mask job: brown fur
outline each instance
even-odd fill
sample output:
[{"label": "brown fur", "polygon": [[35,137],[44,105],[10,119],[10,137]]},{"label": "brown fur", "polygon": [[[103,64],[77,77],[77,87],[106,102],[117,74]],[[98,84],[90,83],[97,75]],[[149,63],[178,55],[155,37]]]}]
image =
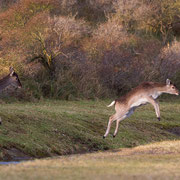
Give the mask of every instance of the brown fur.
[{"label": "brown fur", "polygon": [[120,97],[121,98],[119,98],[114,101],[119,102],[126,104],[127,104],[127,103],[132,97],[133,96],[137,93],[146,91],[151,90],[155,88],[161,88],[165,86],[166,86],[166,84],[153,82],[145,82],[143,83],[138,86],[134,88],[125,95]]},{"label": "brown fur", "polygon": [[160,120],[160,113],[159,106],[155,99],[163,93],[167,93],[172,94],[179,95],[179,92],[177,88],[172,84],[171,84],[169,79],[166,79],[166,84],[153,82],[145,82],[133,89],[128,93],[126,95],[119,98],[112,102],[108,107],[115,105],[115,109],[116,113],[109,118],[108,126],[105,134],[103,137],[105,138],[108,134],[110,130],[111,125],[113,121],[116,121],[116,128],[113,136],[115,137],[117,133],[119,125],[119,122],[133,114],[134,110],[138,107],[142,105],[144,105],[148,103],[151,103],[154,107],[158,120]]}]

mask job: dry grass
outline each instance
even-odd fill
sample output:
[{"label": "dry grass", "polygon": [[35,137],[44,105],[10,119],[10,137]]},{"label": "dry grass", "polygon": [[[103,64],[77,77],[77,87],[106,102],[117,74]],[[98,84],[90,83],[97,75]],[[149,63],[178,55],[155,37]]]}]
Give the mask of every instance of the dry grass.
[{"label": "dry grass", "polygon": [[29,179],[55,179],[68,179],[66,180],[84,179],[88,180],[93,179],[98,180],[103,179],[107,180],[112,179],[161,179],[179,179],[180,175],[179,169],[180,161],[180,141],[164,141],[164,142],[146,145],[147,146],[142,146],[131,149],[121,149],[114,151],[96,153],[80,155],[64,156],[58,158],[38,160],[27,162],[22,163],[17,165],[0,166],[0,179],[8,180],[13,178],[14,180]]}]

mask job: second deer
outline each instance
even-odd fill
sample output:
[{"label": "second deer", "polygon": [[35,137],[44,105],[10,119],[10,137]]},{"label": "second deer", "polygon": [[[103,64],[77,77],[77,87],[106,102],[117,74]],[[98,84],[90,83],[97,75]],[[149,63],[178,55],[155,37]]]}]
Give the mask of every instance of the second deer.
[{"label": "second deer", "polygon": [[[12,67],[9,68],[10,72],[7,76],[0,80],[0,91],[1,91],[10,85],[12,85],[16,87],[21,88],[22,86],[22,85],[17,74]],[[0,119],[0,125],[2,122],[1,117]]]}]

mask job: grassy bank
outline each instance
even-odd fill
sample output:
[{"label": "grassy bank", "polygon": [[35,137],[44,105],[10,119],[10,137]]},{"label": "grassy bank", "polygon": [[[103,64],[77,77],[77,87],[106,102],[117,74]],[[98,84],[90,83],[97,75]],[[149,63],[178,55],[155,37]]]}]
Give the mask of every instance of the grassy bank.
[{"label": "grassy bank", "polygon": [[153,107],[149,105],[139,108],[132,116],[121,123],[118,135],[115,139],[112,138],[112,134],[114,130],[115,123],[111,129],[111,133],[104,141],[102,137],[105,132],[109,115],[114,114],[114,108],[107,108],[106,105],[111,101],[90,101],[86,100],[76,101],[64,101],[46,100],[36,103],[27,103],[21,102],[0,104],[0,116],[2,119],[2,125],[0,128],[0,154],[1,160],[10,160],[19,154],[19,156],[36,157],[46,157],[51,156],[94,151],[101,150],[115,149],[123,147],[132,147],[157,141],[172,140],[180,139],[180,123],[179,119],[180,105],[180,100],[174,100],[167,102],[160,102],[161,115],[162,119],[160,122],[156,119],[155,113]]},{"label": "grassy bank", "polygon": [[17,180],[26,179],[39,179],[37,180],[46,179],[64,179],[71,180],[84,179],[88,180],[93,179],[98,180],[103,179],[107,180],[112,179],[155,179],[180,179],[180,173],[179,169],[180,163],[180,141],[165,141],[160,143],[153,143],[148,145],[136,147],[131,149],[120,149],[116,151],[112,151],[96,153],[80,155],[62,156],[64,157],[57,158],[38,160],[26,162],[16,165],[0,166],[0,179],[6,180],[11,179]]}]

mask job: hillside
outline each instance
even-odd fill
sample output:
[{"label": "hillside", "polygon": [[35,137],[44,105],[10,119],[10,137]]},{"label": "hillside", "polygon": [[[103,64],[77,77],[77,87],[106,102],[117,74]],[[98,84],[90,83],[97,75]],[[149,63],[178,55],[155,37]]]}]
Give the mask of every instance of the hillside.
[{"label": "hillside", "polygon": [[115,1],[107,0],[84,0],[80,1],[74,0],[19,0],[7,1],[3,0],[0,4],[0,76],[5,76],[8,72],[10,66],[13,66],[19,75],[23,85],[23,89],[16,95],[18,99],[31,100],[45,98],[53,98],[67,100],[84,99],[109,98],[123,94],[144,81],[153,81],[164,82],[168,77],[180,88],[179,74],[180,64],[180,52],[179,31],[178,27],[180,14],[180,5],[179,1],[165,0],[160,1],[154,0],[137,0],[129,1],[119,0]]},{"label": "hillside", "polygon": [[2,125],[0,128],[0,159],[5,161],[10,160],[16,160],[26,158],[39,158],[78,153],[82,153],[103,150],[132,147],[159,141],[170,140],[176,140],[180,139],[180,125],[179,118],[180,104],[179,100],[172,99],[171,101],[164,101],[160,102],[161,116],[161,121],[157,121],[153,107],[149,105],[140,108],[129,118],[121,122],[119,131],[117,137],[113,139],[112,134],[114,130],[115,124],[112,127],[110,135],[105,140],[101,137],[104,135],[107,125],[108,117],[114,112],[114,108],[107,108],[106,106],[111,101],[105,101],[101,100],[95,101],[89,101],[85,100],[77,101],[67,101],[45,100],[35,103],[15,102],[0,104],[0,116],[2,119]]}]

